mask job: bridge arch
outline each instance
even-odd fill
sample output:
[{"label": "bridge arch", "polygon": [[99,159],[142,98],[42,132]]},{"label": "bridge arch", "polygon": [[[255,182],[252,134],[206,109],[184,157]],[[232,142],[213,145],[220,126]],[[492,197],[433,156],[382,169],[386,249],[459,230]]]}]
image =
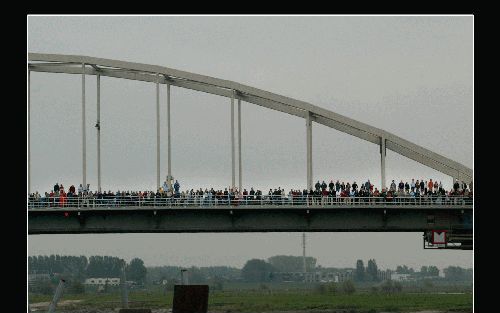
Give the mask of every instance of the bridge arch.
[{"label": "bridge arch", "polygon": [[[157,87],[157,184],[159,188],[159,84],[167,85],[168,152],[168,176],[171,177],[170,150],[170,86],[180,87],[226,97],[231,99],[232,118],[231,123],[232,137],[232,186],[235,187],[234,106],[234,100],[238,100],[238,135],[241,136],[240,121],[241,117],[240,110],[241,100],[267,108],[303,118],[306,122],[307,140],[307,182],[308,188],[312,188],[312,121],[357,137],[380,146],[382,179],[381,186],[385,188],[385,159],[386,149],[390,150],[454,178],[468,182],[473,181],[473,171],[464,165],[386,131],[369,125],[312,104],[235,82],[160,66],[85,56],[73,55],[28,53],[28,122],[29,124],[30,82],[30,71],[41,72],[75,74],[82,75],[82,123],[83,185],[86,181],[85,126],[85,75],[97,75],[98,89],[97,104],[99,109],[100,76],[104,76],[155,83]],[[241,148],[239,144],[239,186],[241,190]],[[100,190],[100,161],[98,161],[98,186]],[[98,133],[98,160],[99,156],[99,113],[97,125]],[[28,158],[28,172],[30,172],[30,152]]]}]

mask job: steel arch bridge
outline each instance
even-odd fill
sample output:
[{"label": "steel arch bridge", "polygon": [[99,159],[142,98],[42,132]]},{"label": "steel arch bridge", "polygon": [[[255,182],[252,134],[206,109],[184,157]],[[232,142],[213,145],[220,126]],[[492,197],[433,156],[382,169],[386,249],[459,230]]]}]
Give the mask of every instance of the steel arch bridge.
[{"label": "steel arch bridge", "polygon": [[[100,156],[100,76],[156,83],[157,175],[157,187],[160,188],[160,84],[167,87],[167,180],[171,178],[170,86],[174,86],[226,97],[231,100],[232,186],[236,188],[234,100],[238,100],[238,190],[242,190],[241,139],[241,101],[247,102],[302,118],[306,121],[307,173],[307,188],[312,189],[312,121],[324,125],[380,146],[381,164],[381,187],[385,188],[385,166],[386,148],[461,181],[473,182],[473,171],[462,164],[379,128],[374,127],[312,104],[235,82],[160,66],[76,55],[28,53],[28,125],[30,121],[30,72],[77,74],[82,76],[82,183],[86,186],[85,76],[97,75],[97,144],[98,190],[101,190]],[[393,225],[387,217],[390,207],[380,207],[380,212],[366,212],[362,207],[355,210],[320,210],[314,213],[314,208],[303,210],[282,208],[273,212],[246,210],[235,211],[225,208],[209,213],[207,209],[203,213],[186,210],[169,211],[152,208],[139,211],[132,209],[104,211],[90,213],[88,209],[74,208],[74,212],[79,214],[70,223],[46,210],[29,210],[29,233],[140,232],[204,232],[261,231],[427,231],[436,227],[451,227],[451,223],[463,223],[464,211],[468,221],[467,234],[471,233],[472,204],[456,207],[407,208],[393,215]],[[139,219],[143,219],[143,226],[134,226],[129,223],[127,227],[122,227],[134,214]],[[88,228],[84,216],[97,215],[96,229]],[[31,194],[30,159],[30,135],[28,126],[28,188]],[[115,225],[103,224],[104,220],[114,216],[117,220]],[[343,225],[343,221],[335,220],[334,216],[342,216],[345,222],[355,226]],[[239,229],[235,220],[239,213],[242,223]],[[440,214],[445,217],[442,223],[434,222]],[[171,217],[177,214],[179,219],[173,222]],[[317,222],[311,222],[315,213]],[[213,223],[207,228],[205,222]],[[468,236],[467,243],[472,242]]]},{"label": "steel arch bridge", "polygon": [[[305,119],[307,135],[307,186],[309,190],[312,186],[312,122],[318,123],[362,139],[380,146],[381,160],[381,187],[385,188],[385,161],[386,149],[390,150],[461,181],[469,182],[473,181],[473,170],[457,162],[391,133],[303,101],[298,100],[235,82],[160,66],[84,56],[72,55],[28,53],[28,91],[30,82],[29,77],[31,71],[38,72],[76,74],[82,75],[82,183],[86,186],[85,75],[97,75],[97,100],[98,114],[97,118],[98,142],[98,186],[100,190],[100,118],[99,114],[100,98],[100,76],[111,77],[155,83],[157,87],[156,91],[157,160],[157,187],[160,187],[160,148],[159,84],[164,84],[167,88],[167,104],[168,176],[171,177],[170,128],[170,86],[180,87],[226,97],[231,99],[232,163],[232,187],[235,187],[235,146],[234,123],[234,100],[238,99],[238,137],[241,138],[241,115],[240,107],[241,101],[252,103],[270,109],[275,110]],[[238,140],[239,174],[239,190],[241,190],[241,140]]]}]

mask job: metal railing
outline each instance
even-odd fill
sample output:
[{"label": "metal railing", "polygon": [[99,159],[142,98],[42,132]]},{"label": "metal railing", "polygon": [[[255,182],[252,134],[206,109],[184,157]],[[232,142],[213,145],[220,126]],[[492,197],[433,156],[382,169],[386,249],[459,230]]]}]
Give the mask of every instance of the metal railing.
[{"label": "metal railing", "polygon": [[155,207],[218,207],[223,206],[234,207],[279,206],[331,207],[394,206],[400,207],[411,206],[471,206],[473,202],[473,197],[451,195],[433,196],[419,196],[359,197],[349,197],[286,195],[260,195],[254,196],[232,195],[214,195],[210,194],[200,195],[187,195],[183,196],[179,195],[171,196],[140,196],[136,195],[126,196],[115,196],[107,198],[87,197],[45,197],[39,198],[29,197],[28,204],[28,209],[47,208],[105,208],[128,207],[142,207],[146,208]]}]

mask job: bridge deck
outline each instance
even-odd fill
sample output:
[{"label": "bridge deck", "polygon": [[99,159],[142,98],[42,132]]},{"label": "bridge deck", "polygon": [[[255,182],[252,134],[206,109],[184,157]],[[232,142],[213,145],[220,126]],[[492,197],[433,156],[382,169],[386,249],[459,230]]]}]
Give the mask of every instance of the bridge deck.
[{"label": "bridge deck", "polygon": [[170,207],[121,207],[79,208],[75,207],[34,209],[28,209],[28,234],[80,233],[170,233],[193,232],[333,232],[416,232],[437,229],[472,229],[472,205],[439,205],[420,207],[413,205],[396,206],[390,205],[355,206],[355,205],[330,207],[326,206],[307,206],[274,205],[270,206],[228,206],[184,207],[180,206]]}]

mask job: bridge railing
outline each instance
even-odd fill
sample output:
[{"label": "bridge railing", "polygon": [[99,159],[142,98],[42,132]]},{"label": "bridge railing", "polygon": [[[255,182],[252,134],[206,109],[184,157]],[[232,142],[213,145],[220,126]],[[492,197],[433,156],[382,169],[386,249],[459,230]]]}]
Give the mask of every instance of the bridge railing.
[{"label": "bridge railing", "polygon": [[289,196],[271,195],[249,196],[227,196],[195,195],[164,197],[145,197],[135,195],[131,196],[115,196],[111,198],[79,197],[47,197],[39,198],[29,197],[28,202],[28,209],[47,208],[105,208],[128,207],[142,207],[146,208],[157,207],[208,207],[219,206],[236,207],[293,206],[316,207],[371,207],[382,206],[407,207],[414,206],[423,207],[427,206],[460,207],[465,207],[473,205],[473,198],[461,196],[420,196],[416,197],[408,196],[378,197],[343,197],[321,196]]}]

